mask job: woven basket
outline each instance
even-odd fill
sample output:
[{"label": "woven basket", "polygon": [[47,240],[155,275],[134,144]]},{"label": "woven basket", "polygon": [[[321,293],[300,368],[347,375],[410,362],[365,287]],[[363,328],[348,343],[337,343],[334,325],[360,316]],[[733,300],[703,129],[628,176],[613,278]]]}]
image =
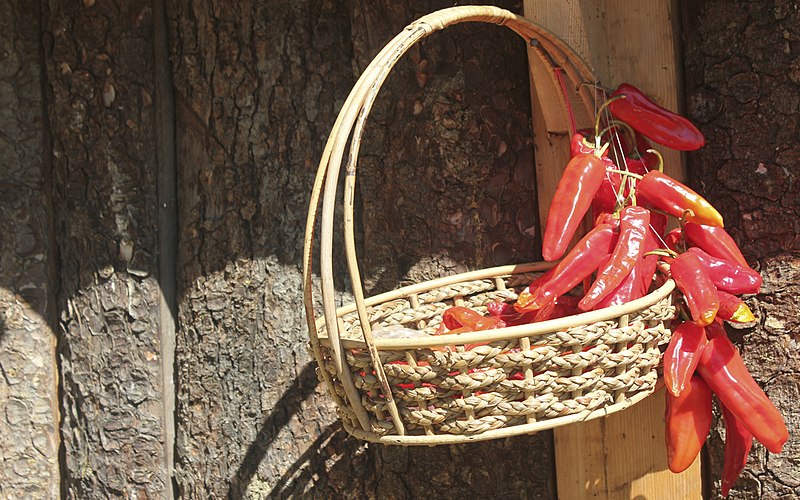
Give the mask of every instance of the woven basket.
[{"label": "woven basket", "polygon": [[[514,301],[522,289],[552,264],[536,263],[486,269],[420,283],[365,299],[356,257],[353,218],[356,165],[364,124],[378,91],[396,62],[415,42],[452,24],[475,21],[493,23],[511,28],[533,47],[539,63],[552,70],[557,66],[571,88],[580,88],[578,102],[590,115],[594,105],[589,88],[578,83],[594,81],[591,72],[566,44],[535,23],[496,7],[470,6],[442,10],[418,19],[388,43],[364,71],[342,108],[325,148],[313,189],[305,235],[304,272],[304,295],[311,349],[319,367],[318,373],[335,402],[345,429],[357,438],[389,444],[431,445],[485,440],[529,433],[603,416],[628,407],[654,391],[661,354],[659,346],[669,341],[670,332],[664,323],[674,316],[672,301],[673,282],[669,280],[647,296],[623,305],[548,321],[475,333],[405,338],[374,338],[372,331],[377,327],[401,326],[433,333],[438,326],[445,308],[460,304],[484,313],[491,300]],[[336,309],[333,275],[333,220],[340,168],[348,146],[344,192],[344,242],[355,303]],[[320,200],[321,204],[320,265],[323,318],[315,317],[312,293],[312,245]],[[563,95],[555,78],[536,83],[538,94]],[[467,350],[466,344],[481,344]]]}]

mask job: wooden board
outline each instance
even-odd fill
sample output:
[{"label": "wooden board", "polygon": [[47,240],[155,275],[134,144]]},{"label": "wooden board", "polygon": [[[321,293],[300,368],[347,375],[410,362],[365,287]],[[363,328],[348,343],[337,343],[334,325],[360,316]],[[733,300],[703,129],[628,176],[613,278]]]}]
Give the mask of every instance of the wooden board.
[{"label": "wooden board", "polygon": [[[680,112],[681,78],[677,57],[676,2],[669,0],[638,2],[619,0],[524,0],[525,15],[554,32],[569,43],[593,68],[599,84],[612,88],[623,82],[628,82],[642,89],[666,108]],[[700,459],[681,475],[672,474],[667,468],[664,441],[664,392],[660,392],[627,410],[604,419],[555,429],[557,489],[560,499],[590,498],[701,498]],[[544,226],[550,201],[568,156],[566,149],[569,138],[562,130],[548,129],[541,117],[541,111],[533,98],[533,107],[540,223]],[[681,153],[659,147],[665,159],[665,173],[679,179],[684,179],[684,165]]]}]

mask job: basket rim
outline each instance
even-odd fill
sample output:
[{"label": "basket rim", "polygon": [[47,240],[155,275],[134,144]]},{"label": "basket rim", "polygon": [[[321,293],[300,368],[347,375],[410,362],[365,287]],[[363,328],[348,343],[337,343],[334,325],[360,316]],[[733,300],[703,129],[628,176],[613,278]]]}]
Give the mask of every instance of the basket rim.
[{"label": "basket rim", "polygon": [[[426,337],[382,339],[375,338],[373,344],[379,350],[402,350],[474,343],[502,341],[542,335],[598,322],[610,320],[644,309],[657,303],[671,294],[675,288],[675,282],[669,277],[665,283],[645,296],[623,304],[551,320],[490,330],[457,334],[448,334]],[[366,306],[372,306],[392,300],[457,283],[492,278],[500,278],[533,271],[544,270],[556,263],[532,262],[523,264],[502,266],[457,274],[409,285],[387,292],[366,298],[364,302]],[[329,348],[331,343],[325,328],[325,318],[321,317],[315,321],[319,342]],[[367,342],[361,340],[340,338],[341,345],[348,349],[368,348]],[[356,303],[352,302],[336,309],[337,319],[356,311]]]}]

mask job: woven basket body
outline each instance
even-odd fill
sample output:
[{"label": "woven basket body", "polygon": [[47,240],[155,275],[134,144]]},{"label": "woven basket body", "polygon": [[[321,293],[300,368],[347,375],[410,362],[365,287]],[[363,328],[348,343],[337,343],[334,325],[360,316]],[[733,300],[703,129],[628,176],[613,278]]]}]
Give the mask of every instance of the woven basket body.
[{"label": "woven basket body", "polygon": [[[344,105],[325,148],[313,190],[306,231],[304,263],[305,304],[312,352],[320,368],[318,372],[336,403],[345,428],[358,438],[390,444],[429,445],[483,440],[528,433],[606,415],[629,406],[654,392],[661,354],[658,346],[669,341],[670,333],[665,324],[676,312],[671,302],[674,284],[669,279],[647,296],[624,305],[538,323],[457,335],[431,335],[439,326],[443,311],[453,305],[463,305],[484,313],[489,301],[515,301],[519,292],[550,265],[537,263],[486,269],[417,284],[365,299],[356,259],[353,229],[353,198],[357,157],[363,126],[379,88],[398,59],[417,41],[449,25],[470,21],[491,22],[511,28],[535,48],[539,64],[555,70],[556,64],[573,88],[594,79],[584,63],[560,40],[534,23],[496,7],[453,7],[421,18],[393,39],[365,70]],[[335,308],[332,268],[333,217],[340,166],[346,167],[344,198],[344,238],[355,303]],[[320,201],[322,200],[320,246],[323,316],[316,318],[312,294],[312,245]],[[400,327],[423,332],[409,338],[384,338],[384,332]],[[578,91],[578,102],[590,112],[594,105],[589,92]],[[555,79],[536,85],[549,87],[549,92],[560,92]]]}]

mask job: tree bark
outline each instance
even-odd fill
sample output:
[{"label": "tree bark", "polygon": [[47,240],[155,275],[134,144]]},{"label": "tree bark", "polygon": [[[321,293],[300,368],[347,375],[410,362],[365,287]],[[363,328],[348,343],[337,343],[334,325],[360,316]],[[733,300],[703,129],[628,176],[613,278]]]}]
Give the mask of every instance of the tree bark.
[{"label": "tree bark", "polygon": [[[412,8],[384,3],[286,2],[193,3],[175,0],[168,4],[176,87],[181,235],[179,260],[178,409],[177,479],[180,495],[192,498],[229,496],[255,498],[303,495],[318,498],[414,497],[428,493],[451,496],[475,492],[546,498],[552,490],[550,434],[468,446],[413,449],[367,446],[345,435],[306,355],[300,279],[302,229],[315,167],[339,107],[360,71],[386,42],[413,19],[447,4],[432,2]],[[536,227],[529,101],[524,44],[509,31],[472,25],[443,35],[413,52],[401,66],[378,103],[362,158],[363,231],[360,235],[370,291],[469,267],[534,258]],[[339,272],[339,291],[347,294],[346,274]]]},{"label": "tree bark", "polygon": [[[800,14],[792,2],[779,1],[762,2],[707,0],[700,2],[684,2],[687,111],[708,138],[706,147],[689,155],[689,172],[693,183],[724,215],[727,229],[741,247],[749,262],[762,273],[764,284],[758,295],[746,299],[759,320],[754,324],[728,331],[738,345],[748,368],[780,410],[791,432],[782,453],[774,456],[758,443],[752,449],[745,470],[728,498],[784,498],[800,496],[800,440],[795,431],[800,423],[797,401],[800,394],[800,357],[797,346],[800,335],[800,195],[800,148],[797,143],[800,96],[800,60],[796,55],[800,34]],[[723,462],[723,427],[720,420],[707,445],[714,499],[718,498]]]},{"label": "tree bark", "polygon": [[37,4],[32,9],[25,0],[0,1],[0,47],[3,47],[0,65],[0,121],[3,132],[0,136],[0,273],[0,373],[0,399],[3,409],[0,421],[0,498],[55,498],[59,496],[57,370],[55,362],[55,336],[52,329],[54,314],[54,289],[51,278],[53,265],[47,161],[47,122],[43,111],[40,18]]},{"label": "tree bark", "polygon": [[157,204],[154,117],[153,16],[151,0],[84,2],[43,2],[48,111],[53,143],[53,205],[58,258],[59,348],[63,401],[61,428],[64,449],[63,482],[67,498],[167,498],[171,489],[166,460],[165,421],[161,356],[157,239]]},{"label": "tree bark", "polygon": [[360,445],[347,439],[334,419],[332,405],[322,395],[306,350],[301,273],[303,227],[313,177],[327,132],[353,81],[349,21],[342,2],[294,1],[244,2],[171,0],[168,5],[176,93],[180,223],[178,278],[179,299],[176,479],[182,498],[262,498],[312,490],[319,497],[335,497],[364,490],[362,483],[370,480]]}]

